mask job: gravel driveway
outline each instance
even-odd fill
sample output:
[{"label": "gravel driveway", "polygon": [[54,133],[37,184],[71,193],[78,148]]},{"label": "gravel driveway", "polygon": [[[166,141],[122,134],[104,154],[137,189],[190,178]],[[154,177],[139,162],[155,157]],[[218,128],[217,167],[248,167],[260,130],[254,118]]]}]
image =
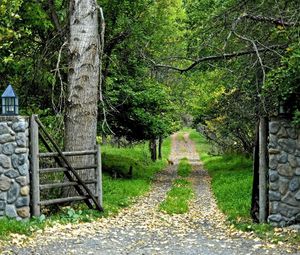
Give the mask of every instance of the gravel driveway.
[{"label": "gravel driveway", "polygon": [[[32,241],[28,242],[25,247],[7,247],[3,254],[80,254],[107,254],[111,255],[118,254],[194,254],[207,255],[220,254],[224,255],[263,254],[299,254],[295,249],[266,243],[246,233],[240,232],[225,224],[225,216],[218,210],[210,188],[210,178],[202,166],[192,141],[188,137],[186,133],[183,138],[175,133],[172,137],[172,150],[170,158],[176,164],[170,166],[156,176],[151,192],[142,197],[132,206],[123,210],[117,216],[100,219],[96,222],[73,225],[55,226],[37,234]],[[165,197],[166,193],[170,188],[172,181],[176,176],[177,165],[179,158],[187,157],[193,165],[191,180],[194,184],[196,196],[190,204],[190,210],[186,214],[170,216],[158,211],[158,205]]]}]

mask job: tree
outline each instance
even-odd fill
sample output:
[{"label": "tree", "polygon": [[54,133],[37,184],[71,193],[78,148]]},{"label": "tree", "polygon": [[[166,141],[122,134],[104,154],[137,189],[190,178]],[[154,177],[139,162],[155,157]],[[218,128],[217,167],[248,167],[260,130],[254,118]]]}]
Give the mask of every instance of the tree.
[{"label": "tree", "polygon": [[[38,1],[30,0],[26,1],[14,0],[9,1],[5,0],[0,2],[0,56],[1,60],[0,67],[0,82],[1,89],[6,87],[8,83],[11,83],[18,94],[20,101],[21,109],[33,107],[43,109],[51,107],[51,87],[54,74],[50,71],[55,68],[57,53],[61,43],[60,39],[57,35],[53,24],[44,8],[47,9],[46,1]],[[56,95],[55,91],[52,92]]]},{"label": "tree", "polygon": [[[140,0],[132,2],[125,0],[123,1],[103,1],[103,7],[107,21],[106,44],[104,49],[103,72],[104,78],[103,91],[105,107],[105,112],[99,115],[99,122],[102,124],[107,122],[117,138],[124,137],[130,142],[150,140],[155,141],[159,136],[164,137],[174,130],[171,123],[174,118],[174,103],[168,98],[171,91],[168,85],[167,77],[153,69],[149,59],[167,56],[174,52],[181,52],[185,45],[183,38],[184,30],[182,21],[185,15],[181,0],[170,0],[148,1]],[[103,134],[111,132],[106,125],[99,125],[99,129]]]},{"label": "tree", "polygon": [[[68,91],[65,118],[65,131],[64,142],[66,151],[86,150],[90,150],[94,149],[96,143],[97,127],[97,115],[99,92],[99,50],[100,44],[99,40],[98,7],[96,0],[88,0],[84,1],[78,0],[70,0],[70,28],[69,51],[69,56],[70,60],[69,64],[68,87]],[[85,157],[83,160],[73,159],[76,164],[89,165],[91,161],[90,157]],[[93,179],[93,172],[86,170],[81,173],[82,179]]]},{"label": "tree", "polygon": [[[299,85],[297,78],[298,71],[297,58],[299,46],[299,23],[295,17],[299,12],[299,1],[276,1],[276,8],[271,7],[275,4],[271,1],[265,1],[261,4],[256,1],[247,2],[238,0],[230,1],[205,1],[197,2],[188,0],[184,2],[187,15],[187,25],[189,29],[187,36],[187,55],[181,63],[174,64],[167,60],[156,63],[156,67],[186,73],[190,76],[200,76],[201,71],[207,74],[216,70],[220,70],[219,79],[215,81],[215,87],[220,87],[220,93],[210,95],[212,105],[199,104],[204,106],[198,113],[194,110],[195,118],[212,130],[221,131],[224,135],[216,137],[219,143],[229,145],[229,149],[241,149],[250,152],[253,144],[255,122],[262,116],[268,116],[277,112],[280,101],[293,101],[294,106],[288,106],[295,114],[299,108],[297,104]],[[198,82],[198,86],[208,86],[209,75]],[[220,143],[221,139],[225,135],[234,143]],[[199,89],[199,96],[204,95]],[[217,85],[223,83],[223,88]]]}]

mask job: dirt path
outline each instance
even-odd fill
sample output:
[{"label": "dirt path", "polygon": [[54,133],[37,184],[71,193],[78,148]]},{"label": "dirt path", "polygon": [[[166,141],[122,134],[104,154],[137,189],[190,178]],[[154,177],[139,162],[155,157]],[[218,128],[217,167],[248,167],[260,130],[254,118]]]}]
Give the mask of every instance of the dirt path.
[{"label": "dirt path", "polygon": [[220,254],[224,255],[241,254],[300,254],[293,250],[289,250],[285,247],[278,247],[267,244],[260,240],[239,232],[225,225],[224,215],[218,210],[210,188],[210,178],[203,169],[194,145],[186,133],[183,138],[175,134],[172,138],[172,152],[170,158],[177,164],[180,158],[187,157],[193,164],[193,172],[191,178],[195,187],[196,197],[191,203],[189,212],[181,215],[170,216],[158,211],[158,205],[164,198],[171,185],[172,180],[176,177],[176,165],[170,166],[164,171],[158,174],[151,191],[131,207],[123,210],[115,217],[100,219],[96,222],[83,224],[62,226],[49,228],[42,233],[38,233],[25,247],[9,247],[2,254],[105,254],[118,254],[200,254],[207,255]]}]

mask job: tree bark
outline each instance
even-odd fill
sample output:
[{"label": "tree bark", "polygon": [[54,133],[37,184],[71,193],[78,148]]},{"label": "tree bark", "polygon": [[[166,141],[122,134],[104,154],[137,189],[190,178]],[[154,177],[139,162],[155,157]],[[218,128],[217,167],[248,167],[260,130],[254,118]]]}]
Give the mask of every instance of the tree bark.
[{"label": "tree bark", "polygon": [[266,222],[267,216],[267,119],[264,117],[260,117],[259,138],[259,222],[262,223]]},{"label": "tree bark", "polygon": [[158,146],[158,157],[161,161],[162,157],[162,146],[163,140],[161,136],[159,137]]},{"label": "tree bark", "polygon": [[[68,92],[65,116],[65,128],[64,145],[66,151],[83,150],[93,150],[96,144],[97,126],[98,89],[99,85],[99,51],[98,16],[98,9],[96,0],[70,0],[70,29],[69,52]],[[84,157],[75,157],[70,160],[75,165],[83,166],[92,162],[93,158],[89,156]],[[79,173],[83,179],[90,179],[95,178],[94,171],[86,170]]]},{"label": "tree bark", "polygon": [[154,161],[158,160],[157,159],[157,150],[156,146],[157,148],[156,139],[154,138],[150,140],[149,143],[149,147],[151,156],[151,160]]}]

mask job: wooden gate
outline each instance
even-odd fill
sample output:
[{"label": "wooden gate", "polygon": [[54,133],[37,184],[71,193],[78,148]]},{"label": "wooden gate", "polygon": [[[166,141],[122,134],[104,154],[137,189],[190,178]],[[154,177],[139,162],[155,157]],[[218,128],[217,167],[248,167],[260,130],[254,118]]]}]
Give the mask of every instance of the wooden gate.
[{"label": "wooden gate", "polygon": [[[100,145],[97,145],[94,150],[66,152],[62,152],[51,136],[49,135],[44,126],[39,119],[37,115],[33,115],[31,118],[30,127],[31,173],[32,205],[32,216],[39,216],[41,211],[41,206],[70,202],[79,201],[81,200],[85,202],[90,209],[94,208],[100,211],[103,211],[102,204],[102,182]],[[79,196],[54,198],[46,200],[41,200],[40,193],[42,190],[54,188],[70,187],[73,186],[78,194]],[[56,172],[62,172],[68,181],[42,184],[40,184],[40,175],[50,173],[54,173]],[[68,158],[71,156],[86,156],[90,155],[94,156],[94,163],[86,166],[72,166]],[[94,179],[90,180],[82,180],[77,172],[81,170],[90,170],[95,172]],[[40,168],[40,158],[53,158],[57,166],[53,167]],[[39,138],[48,152],[40,153],[39,150]],[[95,185],[95,195],[88,186],[92,184]]]}]

